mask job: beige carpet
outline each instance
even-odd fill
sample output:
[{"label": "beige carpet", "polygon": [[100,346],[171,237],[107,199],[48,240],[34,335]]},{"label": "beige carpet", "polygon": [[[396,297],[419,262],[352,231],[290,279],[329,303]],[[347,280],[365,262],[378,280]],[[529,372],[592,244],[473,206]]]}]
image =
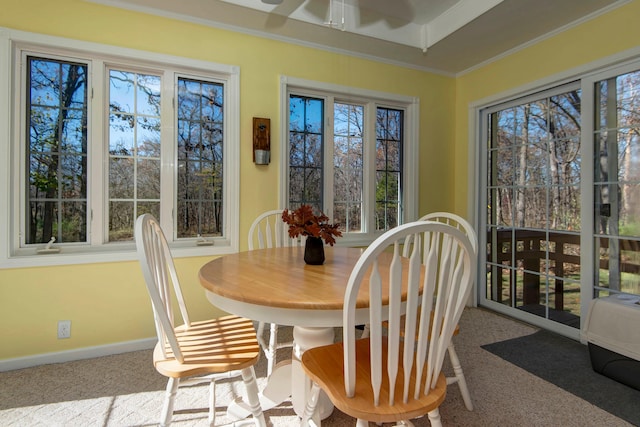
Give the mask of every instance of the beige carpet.
[{"label": "beige carpet", "polygon": [[[157,425],[162,404],[166,379],[153,370],[150,350],[0,373],[0,426],[148,426]],[[480,348],[482,345],[533,333],[536,328],[481,309],[467,309],[460,322],[461,332],[454,340],[476,406],[473,412],[466,411],[456,385],[449,387],[447,398],[440,410],[444,426],[581,426],[630,426],[630,424]],[[175,408],[174,426],[207,426],[207,402],[208,390],[205,385],[179,390]],[[218,417],[216,425],[225,425],[233,421],[225,415],[226,403],[243,391],[242,385],[226,382],[218,386]],[[289,403],[285,403],[265,413],[268,423],[274,426],[297,426],[298,421]],[[336,410],[323,424],[327,426],[354,426],[355,421]],[[265,366],[263,358],[256,369],[260,385],[265,383]],[[428,419],[413,420],[416,426],[429,426]],[[281,337],[285,339],[291,328],[282,328]]]}]

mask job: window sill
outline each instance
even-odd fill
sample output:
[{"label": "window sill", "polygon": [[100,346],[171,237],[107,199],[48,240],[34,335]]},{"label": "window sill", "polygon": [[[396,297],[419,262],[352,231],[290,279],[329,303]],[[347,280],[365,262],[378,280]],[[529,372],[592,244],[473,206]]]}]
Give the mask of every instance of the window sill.
[{"label": "window sill", "polygon": [[[24,268],[48,266],[83,264],[115,262],[138,261],[135,245],[128,244],[113,248],[82,248],[76,247],[67,249],[63,248],[58,253],[36,254],[36,249],[18,255],[14,255],[0,259],[0,268]],[[228,245],[219,244],[220,245],[199,246],[193,245],[170,247],[173,258],[204,256],[218,256],[237,252],[239,248]]]},{"label": "window sill", "polygon": [[350,235],[336,238],[336,246],[347,247],[362,247],[367,248],[381,233],[376,235],[364,234],[360,235],[355,233]]}]

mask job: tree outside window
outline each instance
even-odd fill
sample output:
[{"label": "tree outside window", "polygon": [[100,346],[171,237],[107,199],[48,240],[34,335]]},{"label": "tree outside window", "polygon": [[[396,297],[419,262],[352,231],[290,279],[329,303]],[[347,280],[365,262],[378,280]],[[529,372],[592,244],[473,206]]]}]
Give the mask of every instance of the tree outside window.
[{"label": "tree outside window", "polygon": [[[344,101],[332,96],[323,97],[303,95],[292,93],[289,97],[289,177],[288,186],[289,208],[294,209],[302,204],[312,205],[318,212],[331,213],[332,221],[340,224],[340,230],[344,233],[360,233],[384,231],[400,224],[402,216],[404,128],[404,113],[403,109],[378,106],[373,100]],[[328,127],[324,125],[326,116],[334,118]],[[375,188],[374,192],[367,194],[367,188]]]},{"label": "tree outside window", "polygon": [[[142,72],[113,65],[105,67],[105,83],[104,105],[92,96],[88,96],[89,88],[101,83],[88,81],[91,60],[84,63],[35,55],[25,55],[25,68],[27,136],[25,172],[27,176],[24,245],[47,243],[55,238],[55,244],[132,242],[135,219],[141,214],[150,213],[160,219],[164,212],[171,212],[174,223],[173,239],[196,239],[200,237],[226,237],[224,218],[224,198],[225,92],[225,81],[207,80],[181,76],[175,71],[160,69],[154,72]],[[90,243],[90,218],[94,218],[97,211],[102,213],[98,217],[106,222],[100,228],[104,235],[96,235]],[[162,162],[166,156],[175,167],[171,181],[162,180]],[[104,118],[104,131],[92,132],[88,124],[97,122],[89,118],[90,113]],[[88,194],[97,179],[104,190],[103,194],[94,193],[90,201]],[[162,106],[175,96],[174,115]],[[175,93],[167,91],[166,79],[175,79]],[[90,170],[90,165],[104,164],[104,174]],[[106,141],[101,137],[91,142],[90,137],[104,134]],[[101,161],[90,161],[89,154]]]},{"label": "tree outside window", "polygon": [[47,242],[53,237],[58,242],[86,242],[87,236],[87,65],[30,56],[27,60],[28,80],[27,126],[28,130],[27,159],[28,189],[27,193],[26,244]]}]

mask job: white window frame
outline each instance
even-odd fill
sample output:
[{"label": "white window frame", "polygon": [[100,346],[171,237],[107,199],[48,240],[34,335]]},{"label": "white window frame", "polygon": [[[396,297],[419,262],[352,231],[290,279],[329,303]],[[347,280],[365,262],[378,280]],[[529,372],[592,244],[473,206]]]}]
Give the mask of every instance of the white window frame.
[{"label": "white window frame", "polygon": [[[580,155],[584,158],[588,155],[593,156],[597,142],[595,137],[596,131],[602,131],[598,127],[598,123],[595,119],[595,83],[640,70],[640,53],[636,57],[621,64],[613,65],[604,69],[585,75],[582,80],[583,99],[588,99],[592,102],[582,105],[582,113],[585,118],[583,122],[585,123],[582,138],[582,144],[583,150]],[[583,229],[588,230],[582,237],[581,248],[586,247],[581,252],[581,263],[588,265],[598,259],[597,252],[597,246],[594,242],[595,237],[607,237],[595,231],[595,219],[593,214],[583,218]],[[595,205],[594,179],[595,173],[594,161],[584,164],[582,170],[583,176],[591,177],[590,181],[584,178],[581,183],[581,191],[583,195],[581,199],[581,209],[585,212],[592,212]],[[599,273],[596,267],[593,277],[586,274],[581,275],[582,281],[581,298],[589,303],[593,300],[598,283],[595,276]],[[586,319],[588,314],[589,304],[583,304],[581,316]],[[611,295],[618,294],[620,290],[610,289]],[[611,238],[617,239],[625,236],[615,235]],[[600,287],[601,292],[607,290]]]},{"label": "white window frame", "polygon": [[[280,170],[281,180],[279,201],[282,207],[288,207],[289,187],[289,96],[290,92],[314,97],[364,105],[366,121],[365,132],[375,137],[375,119],[372,123],[367,118],[377,112],[371,110],[372,102],[381,107],[404,110],[404,123],[402,200],[403,208],[399,222],[404,223],[417,219],[418,208],[419,120],[419,98],[363,89],[285,76],[280,77],[280,101],[282,122],[280,139],[283,143],[280,155]],[[375,148],[368,143],[364,147],[365,169],[363,175],[363,212],[362,232],[346,233],[336,241],[339,246],[366,246],[385,231],[376,231],[368,229],[374,218],[375,204],[375,187],[371,185],[375,162]],[[332,178],[326,178],[323,185],[325,213],[331,218],[333,210],[333,197],[327,197],[333,194],[332,185]],[[333,137],[333,112],[325,116],[324,130],[326,140],[331,141]],[[334,158],[328,153],[329,148],[325,143],[324,159]]]},{"label": "white window frame", "polygon": [[[104,128],[107,87],[105,72],[106,66],[161,71],[163,75],[163,117],[172,117],[169,123],[163,122],[161,164],[161,223],[175,257],[220,255],[239,251],[239,165],[240,67],[211,62],[13,30],[0,27],[0,133],[0,243],[0,267],[24,267],[136,260],[135,242],[108,242],[106,189],[108,173],[107,153],[104,144],[108,130]],[[89,216],[87,243],[59,245],[60,253],[41,255],[36,251],[45,245],[21,247],[21,231],[24,226],[25,178],[24,72],[19,69],[23,51],[35,55],[74,58],[88,64],[89,82],[88,176],[87,205]],[[196,239],[175,239],[176,179],[176,139],[174,99],[177,77],[187,77],[223,83],[225,88],[223,183],[223,237],[209,237],[204,245]]]},{"label": "white window frame", "polygon": [[[483,135],[486,135],[486,124],[482,119],[484,111],[498,104],[513,102],[518,99],[523,99],[572,82],[579,82],[582,93],[581,117],[582,123],[581,149],[582,167],[580,187],[581,195],[581,210],[590,214],[582,216],[581,238],[580,247],[581,255],[580,264],[586,266],[591,265],[594,259],[593,228],[593,166],[592,162],[593,150],[593,83],[605,77],[635,69],[640,61],[640,46],[544,78],[510,90],[470,103],[468,109],[468,138],[469,162],[468,195],[469,217],[473,218],[476,230],[485,230],[486,218],[486,190],[484,186],[487,165],[485,161],[486,148],[483,144]],[[473,293],[473,305],[480,305],[510,316],[576,339],[582,339],[579,328],[570,328],[555,322],[551,322],[541,317],[528,315],[515,309],[490,302],[483,293],[486,289],[486,271],[484,265],[479,262],[475,293]],[[590,302],[593,298],[593,278],[586,270],[581,273],[580,286],[581,311],[580,318],[582,322],[586,319]],[[478,233],[479,248],[487,247],[486,233]],[[486,256],[486,248],[479,255]]]}]

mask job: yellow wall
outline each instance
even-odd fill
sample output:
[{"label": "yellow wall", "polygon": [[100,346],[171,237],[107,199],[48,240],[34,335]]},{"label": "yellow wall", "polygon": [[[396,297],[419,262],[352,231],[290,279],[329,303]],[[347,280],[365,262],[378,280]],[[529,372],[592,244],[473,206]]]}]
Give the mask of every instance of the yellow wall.
[{"label": "yellow wall", "polygon": [[[245,236],[253,218],[262,211],[278,207],[279,166],[279,76],[283,75],[420,97],[420,214],[435,210],[454,210],[454,99],[455,82],[453,78],[349,57],[198,25],[101,6],[79,0],[2,0],[0,26],[9,28],[235,65],[241,68],[241,203],[240,235]],[[135,262],[0,270],[0,360],[153,337],[152,315],[139,267]],[[177,266],[193,317],[202,318],[216,312],[205,299],[196,277],[197,271],[207,258],[177,259]],[[254,116],[272,118],[272,162],[268,167],[252,164],[251,145],[252,120]],[[57,320],[72,320],[72,339],[57,340]],[[241,248],[246,249],[246,242],[241,238]]]},{"label": "yellow wall", "polygon": [[474,207],[468,205],[467,183],[469,170],[467,166],[469,122],[468,117],[470,104],[506,91],[536,82],[549,76],[555,75],[635,47],[640,46],[640,26],[637,21],[640,16],[640,0],[634,0],[628,4],[559,34],[476,70],[458,77],[456,83],[456,102],[455,171],[454,210],[465,214]]},{"label": "yellow wall", "polygon": [[[96,5],[79,0],[3,0],[0,27],[4,27],[236,65],[241,68],[241,204],[240,235],[246,235],[251,221],[259,212],[278,207],[279,166],[279,76],[283,75],[420,97],[420,191],[419,214],[437,210],[451,210],[463,215],[468,212],[468,108],[470,103],[636,46],[640,37],[640,28],[634,20],[640,15],[640,0],[636,0],[603,16],[455,79],[197,25]],[[139,267],[135,262],[0,270],[0,360],[145,338],[153,336],[152,315]],[[196,276],[197,269],[208,259],[198,257],[176,260],[193,318],[200,318],[217,313],[204,298]],[[272,164],[266,167],[256,167],[251,160],[251,132],[253,116],[272,118]],[[72,319],[72,339],[56,340],[56,324],[59,319]],[[241,249],[247,248],[241,238]]]}]

